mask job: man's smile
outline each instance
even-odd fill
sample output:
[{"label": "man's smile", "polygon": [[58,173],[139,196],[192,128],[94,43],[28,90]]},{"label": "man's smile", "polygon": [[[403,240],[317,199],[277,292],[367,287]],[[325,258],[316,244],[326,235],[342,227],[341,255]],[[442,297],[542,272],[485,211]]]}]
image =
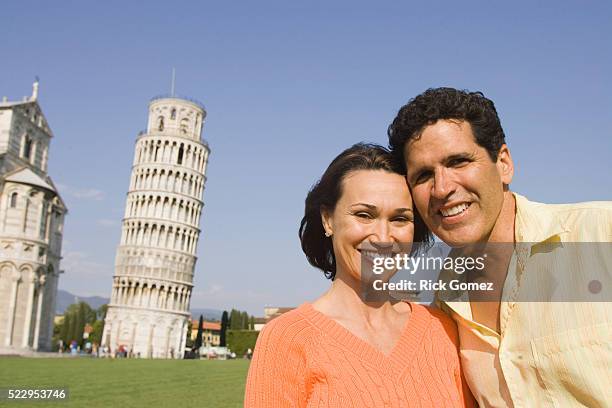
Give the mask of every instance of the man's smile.
[{"label": "man's smile", "polygon": [[436,211],[436,215],[440,217],[442,224],[455,224],[461,222],[468,214],[472,203],[468,202],[460,202],[458,203],[453,203],[448,205],[442,206]]}]

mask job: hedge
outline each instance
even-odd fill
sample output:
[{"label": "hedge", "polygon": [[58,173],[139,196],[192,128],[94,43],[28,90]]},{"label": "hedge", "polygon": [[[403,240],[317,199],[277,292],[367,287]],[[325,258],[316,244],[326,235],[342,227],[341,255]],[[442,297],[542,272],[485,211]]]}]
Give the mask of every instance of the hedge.
[{"label": "hedge", "polygon": [[246,353],[248,349],[254,350],[256,342],[259,332],[252,330],[227,330],[226,335],[226,339],[228,347],[230,348],[232,352],[236,353],[237,357],[241,357]]}]

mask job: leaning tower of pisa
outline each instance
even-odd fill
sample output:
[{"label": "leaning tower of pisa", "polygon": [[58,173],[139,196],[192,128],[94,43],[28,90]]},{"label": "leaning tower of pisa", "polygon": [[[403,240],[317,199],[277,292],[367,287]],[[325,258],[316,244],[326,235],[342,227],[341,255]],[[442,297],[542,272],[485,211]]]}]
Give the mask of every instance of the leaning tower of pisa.
[{"label": "leaning tower of pisa", "polygon": [[181,358],[184,352],[195,263],[207,163],[210,149],[201,136],[206,112],[201,103],[176,97],[157,97],[150,102],[147,130],[140,133],[137,138],[120,244],[117,250],[111,298],[106,317],[102,343],[110,347],[113,353],[121,347],[135,356],[153,358]]}]

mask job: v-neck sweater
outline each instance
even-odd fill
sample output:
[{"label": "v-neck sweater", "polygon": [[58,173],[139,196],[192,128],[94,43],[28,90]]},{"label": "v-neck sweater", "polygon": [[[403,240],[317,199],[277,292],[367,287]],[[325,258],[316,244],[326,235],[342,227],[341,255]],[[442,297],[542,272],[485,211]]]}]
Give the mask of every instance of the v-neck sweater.
[{"label": "v-neck sweater", "polygon": [[280,316],[265,325],[258,338],[248,375],[244,403],[245,407],[423,407],[459,407],[472,406],[472,399],[461,373],[456,326],[453,321],[438,309],[411,303],[412,312],[390,354],[385,354],[335,321],[317,310],[308,302]]}]

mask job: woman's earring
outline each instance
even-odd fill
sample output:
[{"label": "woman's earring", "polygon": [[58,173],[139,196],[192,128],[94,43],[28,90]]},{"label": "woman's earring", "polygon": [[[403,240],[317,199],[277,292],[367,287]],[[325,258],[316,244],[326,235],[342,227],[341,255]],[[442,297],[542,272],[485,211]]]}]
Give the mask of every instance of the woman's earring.
[{"label": "woman's earring", "polygon": [[326,238],[327,237],[331,237],[332,235],[332,233],[327,231],[325,233]]}]

